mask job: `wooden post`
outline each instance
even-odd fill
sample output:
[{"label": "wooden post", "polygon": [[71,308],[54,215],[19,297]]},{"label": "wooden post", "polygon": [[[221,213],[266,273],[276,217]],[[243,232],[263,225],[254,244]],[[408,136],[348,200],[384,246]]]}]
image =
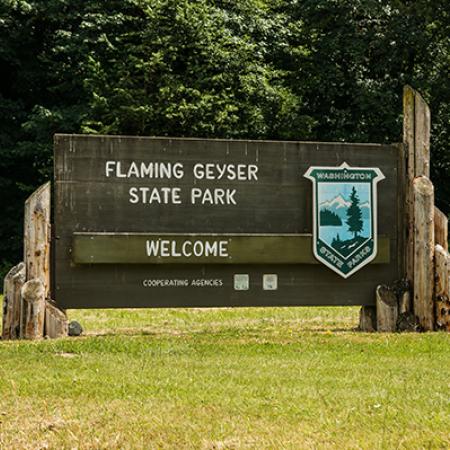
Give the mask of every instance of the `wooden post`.
[{"label": "wooden post", "polygon": [[414,135],[415,143],[414,141],[415,153],[415,177],[421,176],[430,177],[430,140],[431,118],[430,110],[427,104],[421,95],[417,92],[415,92],[415,101],[414,114],[415,118],[414,129]]},{"label": "wooden post", "polygon": [[436,245],[435,250],[435,298],[436,320],[436,325],[438,329],[442,329],[450,331],[450,301],[449,270],[450,258],[448,252],[440,245]]},{"label": "wooden post", "polygon": [[57,338],[64,337],[68,335],[68,322],[67,317],[64,312],[59,309],[49,302],[46,302],[45,313],[45,335],[51,338]]},{"label": "wooden post", "polygon": [[[36,190],[25,202],[24,227],[24,258],[26,269],[26,279],[35,281],[38,280],[42,281],[44,304],[42,307],[42,314],[45,314],[45,299],[49,298],[50,280],[50,243],[51,239],[50,226],[51,194],[51,187],[50,183],[46,183]],[[36,313],[27,309],[34,306],[33,301],[23,301],[21,311],[21,329],[20,336],[26,338],[36,338],[39,336],[31,337],[35,333],[26,328],[31,326],[29,323],[30,318]],[[44,323],[42,319],[42,328]],[[41,337],[43,337],[43,329]]]},{"label": "wooden post", "polygon": [[444,250],[448,252],[449,248],[448,247],[448,218],[439,208],[435,207],[434,213],[435,233],[435,243],[443,247]]},{"label": "wooden post", "polygon": [[406,147],[407,161],[407,177],[406,200],[407,222],[406,256],[405,267],[407,279],[412,286],[414,278],[414,200],[413,181],[415,177],[415,140],[414,136],[415,126],[415,91],[409,86],[405,86],[403,97],[403,110],[404,114],[403,121],[403,142]]},{"label": "wooden post", "polygon": [[434,190],[433,185],[427,177],[420,176],[414,180],[414,212],[415,210],[414,219],[414,246],[415,250],[414,261],[414,313],[418,319],[419,323],[423,330],[433,330],[434,326],[434,313],[433,302],[434,280],[434,213]]},{"label": "wooden post", "polygon": [[376,331],[376,308],[373,306],[362,306],[360,310],[359,330],[365,332],[372,332]]},{"label": "wooden post", "polygon": [[[405,265],[406,279],[408,280],[414,291],[417,284],[415,280],[417,267],[421,265],[421,261],[417,264],[415,260],[419,251],[414,247],[417,240],[415,234],[417,230],[414,225],[418,222],[416,208],[414,180],[418,177],[424,177],[429,178],[430,174],[430,130],[431,118],[430,109],[420,94],[409,86],[405,86],[404,90],[403,99],[404,118],[403,121],[403,142],[407,149],[407,179],[406,200],[407,222],[406,258]],[[430,330],[428,323],[423,327]],[[434,250],[434,241],[431,250],[431,254]],[[423,316],[423,310],[419,314]],[[420,248],[419,253],[424,250]]]},{"label": "wooden post", "polygon": [[401,293],[398,301],[399,305],[399,313],[402,314],[409,314],[411,311],[411,295],[409,290],[406,290]]},{"label": "wooden post", "polygon": [[36,190],[25,202],[24,233],[24,259],[26,267],[26,272],[27,280],[38,278],[43,281],[46,299],[49,295],[50,277],[50,239],[51,241],[50,226],[51,192],[51,188],[50,181]]},{"label": "wooden post", "polygon": [[398,309],[397,299],[395,293],[385,285],[379,285],[376,290],[376,305],[377,327],[378,332],[395,332],[397,327]]},{"label": "wooden post", "polygon": [[2,339],[18,339],[20,332],[20,322],[21,300],[21,289],[25,281],[25,266],[23,262],[10,269],[4,280],[3,301]]},{"label": "wooden post", "polygon": [[22,288],[22,297],[24,301],[26,314],[25,319],[25,324],[23,338],[32,340],[36,339],[43,338],[44,334],[45,304],[45,286],[41,279],[33,279],[25,283]]}]

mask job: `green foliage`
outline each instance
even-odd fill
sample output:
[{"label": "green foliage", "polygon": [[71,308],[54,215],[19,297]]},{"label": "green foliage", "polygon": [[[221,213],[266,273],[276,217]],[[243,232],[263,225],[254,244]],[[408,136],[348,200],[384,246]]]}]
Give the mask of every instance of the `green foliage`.
[{"label": "green foliage", "polygon": [[3,0],[0,5],[0,187],[2,194],[3,218],[0,228],[0,262],[5,267],[21,259],[21,223],[23,202],[33,189],[52,176],[52,137],[55,132],[78,133],[100,133],[242,138],[388,142],[401,140],[401,99],[403,84],[408,83],[423,92],[433,111],[432,150],[432,175],[437,187],[438,205],[450,212],[450,154],[448,150],[450,102],[448,75],[450,48],[449,12],[445,0],[408,2],[397,0],[382,2],[375,0],[306,0],[295,2],[283,0],[111,0],[107,2],[64,0]]}]

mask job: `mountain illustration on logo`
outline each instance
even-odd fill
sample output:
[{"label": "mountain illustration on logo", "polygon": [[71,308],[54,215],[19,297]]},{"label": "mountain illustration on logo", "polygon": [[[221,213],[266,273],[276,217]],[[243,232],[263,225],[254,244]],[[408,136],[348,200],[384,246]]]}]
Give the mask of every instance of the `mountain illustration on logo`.
[{"label": "mountain illustration on logo", "polygon": [[[347,257],[367,241],[369,237],[368,220],[370,217],[370,206],[368,201],[361,203],[358,191],[353,185],[348,200],[340,193],[331,199],[322,201],[319,205],[320,228],[327,227],[327,236],[330,246],[343,257]],[[330,227],[335,227],[335,231],[330,230]]]},{"label": "mountain illustration on logo", "polygon": [[[322,211],[329,211],[338,216],[341,220],[346,218],[346,214],[347,208],[351,205],[351,201],[345,199],[340,193],[330,200],[325,200],[319,204],[319,208],[322,216]],[[361,208],[363,219],[370,219],[370,211],[371,211],[369,202],[365,201],[358,206]],[[323,223],[321,219],[321,224],[326,225]]]},{"label": "mountain illustration on logo", "polygon": [[317,259],[344,278],[347,278],[374,259],[377,252],[377,183],[385,178],[379,168],[369,167],[352,167],[345,162],[338,166],[311,166],[304,175],[313,182],[313,252]]}]

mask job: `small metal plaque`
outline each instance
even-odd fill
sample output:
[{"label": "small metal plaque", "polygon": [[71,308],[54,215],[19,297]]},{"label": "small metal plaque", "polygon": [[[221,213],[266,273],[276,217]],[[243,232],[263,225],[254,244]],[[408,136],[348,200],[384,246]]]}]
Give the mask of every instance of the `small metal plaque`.
[{"label": "small metal plaque", "polygon": [[276,274],[264,274],[263,277],[263,289],[266,290],[277,290],[278,288],[278,275]]},{"label": "small metal plaque", "polygon": [[240,291],[249,289],[249,275],[247,274],[234,274],[234,289]]}]

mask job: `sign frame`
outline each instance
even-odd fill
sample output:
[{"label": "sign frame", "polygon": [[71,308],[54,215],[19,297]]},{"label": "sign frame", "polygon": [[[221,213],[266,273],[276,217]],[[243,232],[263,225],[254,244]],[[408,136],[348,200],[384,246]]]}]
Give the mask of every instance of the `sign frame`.
[{"label": "sign frame", "polygon": [[[404,146],[397,144],[361,144],[180,138],[74,135],[56,135],[52,253],[52,296],[60,308],[189,307],[373,305],[375,285],[401,279],[404,265],[405,213],[405,169]],[[379,237],[380,253],[376,259],[348,279],[344,279],[317,261],[313,254],[312,239],[312,183],[302,176],[310,166],[338,166],[344,161],[355,167],[379,167],[388,179],[380,184]],[[125,196],[131,180],[109,180],[104,176],[105,162],[109,160],[151,160],[156,158],[166,161],[183,161],[187,170],[198,161],[218,163],[257,164],[260,170],[258,183],[242,183],[236,195],[239,204],[228,207],[181,205],[177,209],[163,205],[147,208],[129,204]],[[289,255],[281,250],[278,262],[269,260],[270,252],[235,263],[181,263],[167,261],[160,263],[113,261],[109,262],[81,261],[76,259],[76,240],[82,236],[103,236],[109,233],[116,237],[123,235],[234,236],[243,240],[263,237],[295,239],[302,235],[305,252],[293,261],[282,260]],[[248,274],[249,289],[236,291],[232,285],[234,274]],[[277,275],[277,289],[264,289],[264,275]],[[188,280],[188,287],[170,287],[171,280]],[[215,186],[215,181],[204,180],[196,184],[203,188]],[[182,189],[192,186],[192,178],[177,182]],[[156,287],[143,287],[144,281]],[[164,288],[156,280],[164,280]],[[238,189],[237,183],[229,187]]]}]

